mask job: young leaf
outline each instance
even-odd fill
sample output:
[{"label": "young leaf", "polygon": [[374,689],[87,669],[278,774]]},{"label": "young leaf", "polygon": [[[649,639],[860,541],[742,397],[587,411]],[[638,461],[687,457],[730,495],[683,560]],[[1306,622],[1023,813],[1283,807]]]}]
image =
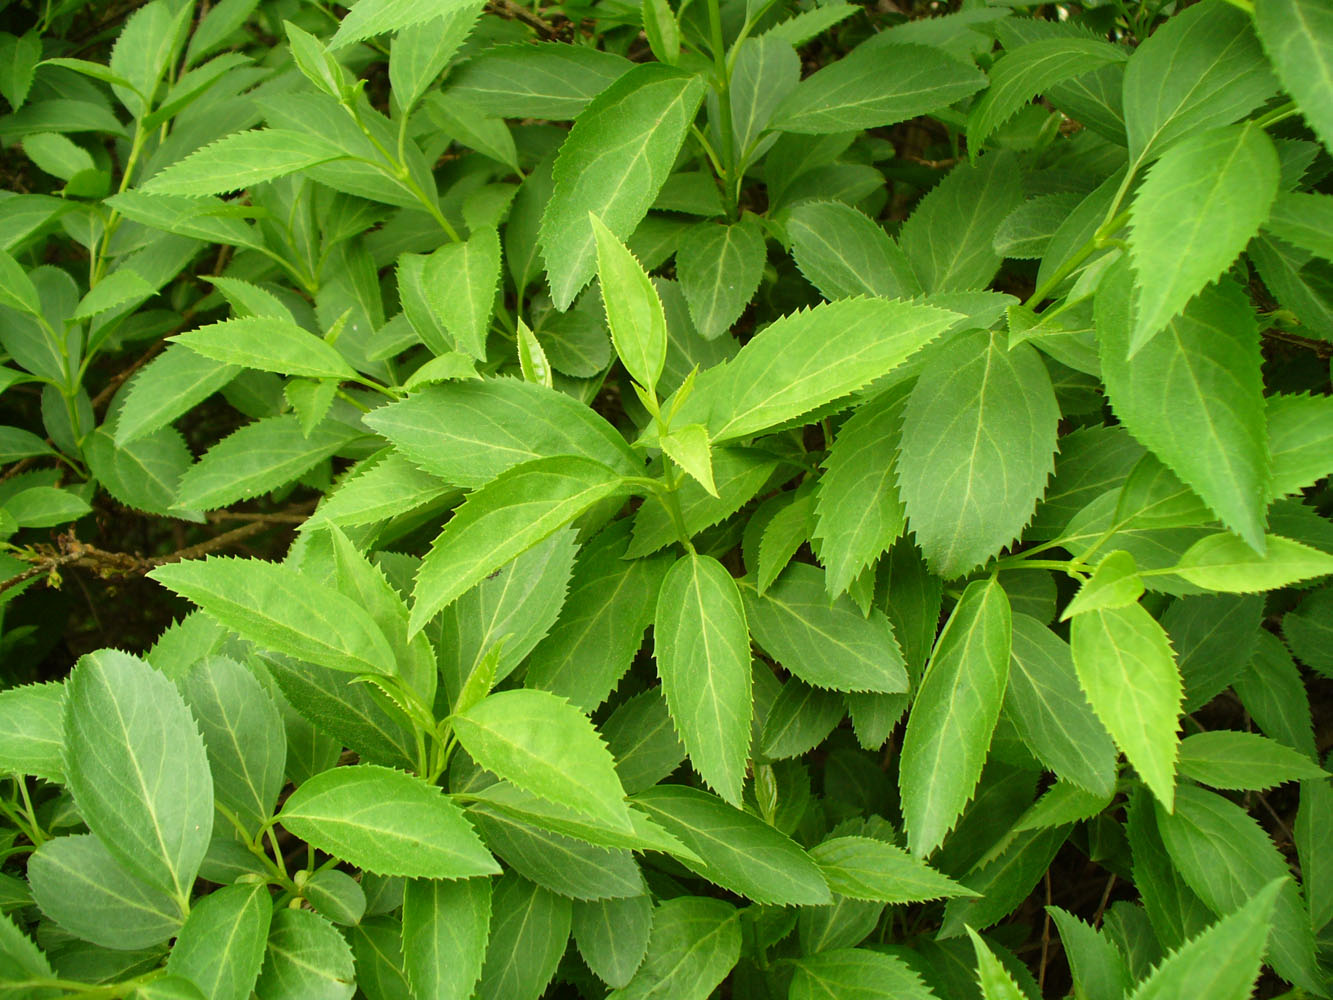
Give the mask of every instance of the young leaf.
[{"label": "young leaf", "polygon": [[1010,606],[1004,591],[994,579],[969,583],[940,635],[916,696],[904,736],[899,778],[909,849],[916,858],[924,857],[940,845],[963,811],[977,785],[1003,701],[1010,660],[1012,631]]},{"label": "young leaf", "polygon": [[866,295],[888,298],[907,298],[921,294],[922,289],[903,251],[879,224],[866,217],[861,211],[840,201],[802,201],[791,210],[786,226],[793,257],[802,273],[828,300]]},{"label": "young leaf", "polygon": [[836,133],[889,125],[944,108],[984,87],[985,79],[975,68],[954,59],[940,49],[915,45],[864,45],[805,79],[776,111],[771,126],[785,132],[812,134]]},{"label": "young leaf", "polygon": [[1170,808],[1173,801],[1178,722],[1184,692],[1173,650],[1163,627],[1139,604],[1121,608],[1092,610],[1074,617],[1071,629],[1071,648],[1079,681],[1099,719],[1160,802]]},{"label": "young leaf", "polygon": [[538,1000],[553,977],[568,942],[571,918],[571,901],[548,891],[509,871],[496,883],[493,895],[490,941],[482,974],[475,996],[480,1000]]},{"label": "young leaf", "polygon": [[1258,734],[1225,730],[1193,734],[1181,741],[1178,769],[1182,775],[1215,788],[1264,790],[1291,780],[1326,779],[1329,774],[1302,754]]},{"label": "young leaf", "polygon": [[762,229],[752,215],[744,215],[740,221],[729,224],[702,223],[689,229],[682,238],[676,252],[676,271],[694,324],[701,337],[712,340],[727,332],[744,311],[760,284],[766,260],[766,245]]},{"label": "young leaf", "polygon": [[932,350],[904,411],[898,469],[899,486],[912,529],[933,571],[946,579],[960,576],[984,562],[1017,536],[1031,516],[1053,467],[1060,411],[1044,363],[1029,344],[1007,348],[1004,336],[977,330],[955,335]]},{"label": "young leaf", "polygon": [[751,734],[751,659],[745,612],[737,585],[725,568],[713,558],[692,553],[680,558],[667,572],[659,591],[654,622],[655,658],[670,713],[697,773],[726,800],[739,806]]},{"label": "young leaf", "polygon": [[1079,590],[1060,616],[1062,622],[1080,613],[1101,608],[1118,608],[1137,603],[1145,589],[1132,556],[1124,550],[1118,550],[1107,554],[1101,559],[1091,577],[1083,582]]},{"label": "young leaf", "polygon": [[325,341],[294,324],[266,316],[226,320],[168,338],[220,363],[313,378],[352,379],[357,374],[339,352]]},{"label": "young leaf", "polygon": [[607,1000],[647,1000],[651,997],[671,997],[676,1000],[706,1000],[728,975],[739,959],[742,945],[739,911],[726,901],[697,897],[678,897],[661,903],[653,910],[651,931],[643,961],[632,979],[622,988],[610,994]]},{"label": "young leaf", "polygon": [[167,959],[167,972],[190,979],[209,997],[219,1000],[245,1000],[252,992],[260,971],[273,912],[272,898],[266,885],[252,882],[223,887],[195,901]]},{"label": "young leaf", "polygon": [[254,992],[271,1000],[299,1000],[316,997],[326,1000],[351,1000],[356,988],[354,959],[349,944],[328,921],[309,910],[282,908],[273,914],[261,973]]},{"label": "young leaf", "polygon": [[1261,127],[1251,125],[1229,126],[1193,135],[1168,149],[1156,163],[1136,193],[1130,212],[1129,252],[1138,280],[1135,323],[1128,346],[1131,357],[1158,334],[1169,320],[1177,316],[1203,287],[1218,277],[1259,230],[1278,191],[1279,161],[1273,144]]},{"label": "young leaf", "polygon": [[1132,276],[1122,261],[1103,279],[1096,297],[1096,317],[1102,372],[1111,406],[1122,423],[1256,551],[1263,551],[1263,526],[1270,487],[1268,444],[1264,419],[1259,338],[1249,301],[1240,288],[1228,280],[1204,290],[1156,337],[1130,358]]},{"label": "young leaf", "polygon": [[841,836],[826,840],[810,849],[810,855],[820,867],[833,891],[849,898],[894,903],[905,903],[960,896],[974,896],[973,892],[938,873],[893,844],[863,836]]},{"label": "young leaf", "polygon": [[499,869],[462,813],[439,789],[421,779],[389,768],[365,764],[329,769],[303,782],[286,801],[277,819],[288,831],[320,849],[377,874],[449,879],[499,873]]},{"label": "young leaf", "polygon": [[627,237],[644,216],[667,177],[703,95],[704,79],[658,64],[638,65],[605,89],[579,115],[554,165],[554,191],[541,222],[541,242],[554,302],[563,312],[595,271],[596,239],[588,214],[595,213],[618,238]]},{"label": "young leaf", "polygon": [[422,276],[426,300],[435,317],[453,339],[456,348],[481,361],[485,361],[487,333],[501,271],[501,245],[495,228],[481,228],[462,243],[445,244],[431,254],[424,265]]},{"label": "young leaf", "polygon": [[301,575],[289,567],[254,559],[212,557],[157,567],[150,575],[159,583],[195,603],[228,628],[263,647],[327,667],[352,673],[393,674],[397,671],[394,654],[383,633],[360,604],[327,585]]},{"label": "young leaf", "polygon": [[632,828],[621,784],[615,772],[614,761],[588,717],[557,696],[539,690],[512,690],[492,694],[465,712],[450,717],[459,742],[480,765],[521,788],[617,828],[628,831]]},{"label": "young leaf", "polygon": [[797,960],[787,1000],[887,1000],[935,1000],[936,996],[921,980],[916,970],[900,957],[865,948],[836,948],[806,954]]},{"label": "young leaf", "polygon": [[282,129],[263,129],[235,133],[203,147],[151,177],[142,187],[146,193],[193,196],[215,195],[235,191],[345,157],[347,152],[337,143],[314,133]]},{"label": "young leaf", "polygon": [[702,862],[680,859],[688,868],[726,889],[759,902],[787,905],[820,905],[832,902],[828,886],[818,866],[796,843],[756,817],[731,806],[707,792],[685,786],[662,784],[637,794],[632,800],[701,858]]},{"label": "young leaf", "polygon": [[33,775],[55,783],[64,783],[63,754],[64,739],[63,704],[65,690],[63,682],[15,686],[0,692],[0,771],[15,775]]},{"label": "young leaf", "polygon": [[968,926],[967,931],[975,950],[978,966],[978,978],[983,1000],[1024,1000],[1025,994],[1011,974],[1000,961],[990,947],[972,928]]},{"label": "young leaf", "polygon": [[600,463],[573,455],[530,461],[513,467],[473,494],[458,508],[423,560],[415,580],[409,634],[418,633],[435,614],[500,567],[558,530],[597,502],[626,491],[622,476]]},{"label": "young leaf", "polygon": [[608,325],[616,352],[631,377],[650,393],[654,392],[665,362],[667,338],[665,314],[656,290],[641,265],[596,215],[590,212],[590,221],[596,240],[597,272]]},{"label": "young leaf", "polygon": [[403,893],[402,934],[405,971],[415,996],[436,998],[440,1000],[468,1000],[481,973],[488,943],[493,881],[488,878],[470,878],[456,881],[433,879],[413,879],[408,882]]},{"label": "young leaf", "polygon": [[551,368],[543,347],[527,324],[519,318],[518,323],[518,353],[521,372],[525,381],[553,388],[553,378]]},{"label": "young leaf", "polygon": [[213,820],[213,786],[204,744],[194,720],[172,683],[142,660],[115,650],[103,650],[81,656],[66,684],[64,771],[81,818],[128,872],[165,891],[184,905],[209,842]]},{"label": "young leaf", "polygon": [[1186,551],[1172,571],[1197,586],[1214,591],[1246,593],[1282,588],[1300,581],[1333,573],[1333,555],[1275,535],[1265,536],[1264,555],[1257,554],[1252,547],[1228,532],[1203,537]]},{"label": "young leaf", "polygon": [[644,894],[627,898],[575,902],[572,912],[572,933],[580,954],[596,975],[612,989],[626,986],[644,961],[654,920],[654,909],[650,895]]},{"label": "young leaf", "polygon": [[748,580],[740,584],[747,617],[755,641],[785,668],[815,687],[846,691],[901,692],[908,688],[908,678],[891,624],[877,609],[864,616],[846,596],[830,602],[822,573],[815,567],[798,562],[790,567],[760,596]]},{"label": "young leaf", "polygon": [[1329,46],[1333,43],[1333,14],[1317,0],[1277,0],[1256,6],[1254,14],[1258,35],[1285,90],[1295,98],[1305,119],[1327,148],[1333,148],[1333,55]]},{"label": "young leaf", "polygon": [[713,497],[720,499],[713,473],[711,450],[706,427],[701,424],[688,424],[674,429],[659,438],[659,445],[665,454],[691,476]]}]

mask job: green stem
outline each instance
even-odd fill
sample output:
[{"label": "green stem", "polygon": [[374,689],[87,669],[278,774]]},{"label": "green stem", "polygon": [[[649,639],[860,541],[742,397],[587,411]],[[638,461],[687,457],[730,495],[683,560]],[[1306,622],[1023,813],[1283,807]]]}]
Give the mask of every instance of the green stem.
[{"label": "green stem", "polygon": [[1128,220],[1128,211],[1113,215],[1105,221],[1091,237],[1041,284],[1034,291],[1024,304],[1026,308],[1032,309],[1049,295],[1052,290],[1058,286],[1096,251],[1110,244],[1110,235],[1122,227]]},{"label": "green stem", "polygon": [[663,481],[665,488],[657,491],[657,495],[665,507],[676,531],[680,542],[690,554],[696,553],[691,538],[685,524],[677,493],[677,482],[673,465],[668,455],[662,454],[663,470]]},{"label": "green stem", "polygon": [[1255,124],[1262,128],[1267,128],[1299,113],[1299,109],[1295,101],[1290,101],[1253,120]]},{"label": "green stem", "polygon": [[710,34],[710,45],[713,57],[715,77],[714,85],[719,98],[720,128],[722,135],[722,156],[724,169],[720,173],[727,199],[728,217],[734,220],[737,214],[737,199],[735,195],[735,175],[737,163],[734,128],[729,92],[730,68],[727,61],[721,23],[720,0],[707,0]]}]

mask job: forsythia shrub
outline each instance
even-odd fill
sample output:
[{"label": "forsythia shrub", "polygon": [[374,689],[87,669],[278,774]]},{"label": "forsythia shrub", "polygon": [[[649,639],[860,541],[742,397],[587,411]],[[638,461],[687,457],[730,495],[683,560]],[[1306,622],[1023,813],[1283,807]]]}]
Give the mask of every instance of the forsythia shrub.
[{"label": "forsythia shrub", "polygon": [[0,516],[4,686],[0,703],[0,998],[533,1000],[538,997],[1176,1000],[1328,996],[1333,918],[1333,789],[1323,765],[1333,664],[1333,398],[1333,6],[1326,0],[853,3],[798,0],[570,0],[359,0],[343,13],[319,0],[0,3],[5,195],[0,201]]}]

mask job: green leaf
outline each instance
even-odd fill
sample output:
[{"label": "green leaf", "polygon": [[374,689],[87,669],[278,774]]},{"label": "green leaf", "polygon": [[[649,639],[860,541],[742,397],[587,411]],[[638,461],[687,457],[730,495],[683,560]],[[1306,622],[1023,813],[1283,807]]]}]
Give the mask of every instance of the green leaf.
[{"label": "green leaf", "polygon": [[644,466],[613,427],[590,408],[564,393],[517,379],[501,378],[492,380],[460,382],[432,386],[397,403],[375,409],[364,422],[386,437],[412,462],[450,484],[466,488],[480,487],[522,462],[561,455],[576,455],[591,459],[628,475],[641,475]]},{"label": "green leaf", "polygon": [[91,506],[83,497],[64,489],[46,486],[35,486],[13,494],[2,506],[17,527],[45,528],[76,520],[91,511]]},{"label": "green leaf", "polygon": [[235,366],[220,364],[183,346],[172,345],[151,361],[133,378],[127,391],[125,403],[118,413],[115,426],[115,443],[121,447],[160,428],[189,410],[233,379],[240,370]]},{"label": "green leaf", "polygon": [[1308,913],[1289,874],[1286,861],[1260,825],[1239,806],[1218,794],[1184,783],[1177,790],[1174,812],[1168,814],[1157,804],[1157,823],[1171,860],[1187,884],[1219,915],[1235,910],[1279,879],[1284,880],[1273,911],[1269,961],[1282,977],[1313,992],[1321,991],[1322,975],[1316,970],[1313,935]]},{"label": "green leaf", "polygon": [[866,217],[861,211],[840,201],[802,201],[791,210],[786,226],[793,258],[804,276],[829,300],[866,295],[888,298],[907,298],[921,293],[922,289],[904,253],[879,224]]},{"label": "green leaf", "polygon": [[[768,147],[765,141],[765,133],[777,109],[798,85],[800,78],[800,60],[791,43],[770,33],[742,40],[728,59],[731,63],[729,89],[734,148],[739,169],[744,169],[761,157]],[[713,98],[709,98],[709,122],[715,121]]]},{"label": "green leaf", "polygon": [[151,177],[143,186],[144,193],[193,196],[215,195],[235,191],[332,161],[345,158],[347,154],[336,142],[313,133],[284,129],[266,129],[238,132],[206,145]]},{"label": "green leaf", "polygon": [[391,44],[389,67],[390,84],[395,101],[405,115],[414,106],[453,57],[474,27],[483,7],[481,0],[469,0],[460,4],[450,4],[433,19],[399,29]]},{"label": "green leaf", "polygon": [[890,125],[949,106],[982,88],[986,80],[974,67],[955,60],[940,49],[915,45],[871,46],[863,44],[847,55],[806,78],[775,112],[771,126],[784,132],[826,134]]},{"label": "green leaf", "polygon": [[1276,900],[1284,886],[1282,881],[1274,880],[1232,911],[1168,956],[1129,996],[1131,1000],[1171,1000],[1186,995],[1205,995],[1221,1000],[1248,1000],[1261,970],[1261,961],[1271,934],[1271,921]]},{"label": "green leaf", "polygon": [[510,871],[496,883],[493,897],[490,942],[482,975],[475,994],[479,1000],[538,1000],[553,977],[567,946],[571,919],[571,901],[543,889]]},{"label": "green leaf", "polygon": [[1170,807],[1173,800],[1178,723],[1184,691],[1171,646],[1163,627],[1139,604],[1126,607],[1096,609],[1074,617],[1071,629],[1071,648],[1079,681],[1099,719],[1159,801]]},{"label": "green leaf", "polygon": [[1124,61],[1129,57],[1125,49],[1097,39],[1073,37],[1040,39],[1008,50],[990,69],[990,86],[969,112],[967,134],[969,150],[979,150],[994,131],[1036,96],[1065,80],[1083,75],[1111,63]]},{"label": "green leaf", "polygon": [[914,968],[898,957],[865,948],[839,948],[805,955],[797,960],[788,996],[789,1000],[935,1000],[936,996],[921,980]]},{"label": "green leaf", "polygon": [[932,350],[904,411],[897,475],[911,528],[933,572],[947,579],[971,571],[1011,542],[1029,520],[1052,472],[1060,413],[1046,368],[1030,344],[1020,344],[1008,350],[1004,335],[973,331],[954,335]]},{"label": "green leaf", "polygon": [[1057,925],[1062,947],[1069,961],[1076,991],[1087,1000],[1122,1000],[1130,988],[1130,976],[1124,956],[1105,930],[1097,930],[1058,906],[1046,906],[1046,912]]},{"label": "green leaf", "polygon": [[488,878],[471,878],[456,881],[415,879],[408,882],[403,895],[402,934],[405,972],[416,996],[448,1000],[468,1000],[481,973],[490,931],[492,881]]},{"label": "green leaf", "polygon": [[583,110],[560,150],[554,166],[554,189],[541,223],[541,243],[554,302],[563,312],[594,273],[596,256],[595,235],[587,215],[596,214],[617,238],[627,238],[648,210],[667,177],[703,95],[704,79],[658,64],[636,66],[605,89]]},{"label": "green leaf", "polygon": [[358,429],[336,420],[325,420],[307,435],[295,413],[258,419],[244,426],[209,449],[200,461],[186,471],[180,480],[178,506],[188,509],[215,509],[286,485],[363,434]]},{"label": "green leaf", "polygon": [[627,898],[575,902],[572,913],[572,933],[580,954],[593,972],[612,989],[627,985],[644,961],[654,920],[654,909],[650,895],[644,894]]},{"label": "green leaf", "polygon": [[[959,164],[920,201],[899,232],[899,243],[926,293],[962,291],[986,287],[994,277],[1003,259],[992,244],[1001,224],[1022,201],[1021,169],[1012,154],[991,153],[974,164]],[[892,46],[887,51],[898,53],[894,58],[901,58],[902,47]]]},{"label": "green leaf", "polygon": [[74,319],[88,319],[115,308],[131,303],[137,304],[152,296],[157,291],[151,284],[132,270],[124,268],[109,274],[81,299],[73,315]]},{"label": "green leaf", "polygon": [[727,332],[740,317],[759,287],[767,257],[763,230],[752,215],[746,214],[738,222],[726,224],[701,223],[686,231],[676,250],[676,272],[695,327],[702,337],[712,340]]},{"label": "green leaf", "polygon": [[410,0],[359,0],[342,20],[329,43],[329,49],[337,49],[376,35],[393,33],[405,28],[451,14],[455,8],[463,5],[457,0],[434,0],[428,4]]},{"label": "green leaf", "polygon": [[626,791],[632,794],[650,787],[673,772],[687,754],[675,732],[665,700],[660,687],[643,692],[626,700],[615,710],[601,727],[609,748],[617,760],[617,772]]},{"label": "green leaf", "polygon": [[0,249],[0,290],[0,305],[15,309],[36,316],[42,315],[41,301],[38,293],[27,273],[9,253]]},{"label": "green leaf", "polygon": [[90,470],[108,492],[126,506],[168,516],[188,516],[197,521],[199,514],[184,514],[175,508],[177,482],[194,459],[181,435],[171,428],[161,428],[149,435],[138,437],[124,447],[118,447],[105,429],[100,428],[84,440],[84,454]]},{"label": "green leaf", "polygon": [[1193,297],[1230,265],[1264,222],[1278,190],[1279,164],[1274,145],[1262,128],[1249,124],[1221,128],[1196,134],[1173,146],[1157,161],[1136,193],[1130,212],[1129,255],[1138,278],[1136,318],[1128,346],[1132,356],[1162,331],[1167,322],[1180,314]]},{"label": "green leaf", "polygon": [[525,43],[488,47],[459,69],[446,93],[457,92],[485,112],[506,117],[568,120],[576,118],[593,99],[632,68],[633,64],[622,56],[590,47],[551,42]]},{"label": "green leaf", "polygon": [[740,957],[742,941],[738,910],[722,900],[685,896],[663,901],[653,910],[651,931],[643,961],[634,976],[624,987],[609,994],[608,1000],[646,1000],[651,997],[671,997],[675,1000],[706,1000],[728,975]]},{"label": "green leaf", "polygon": [[1271,490],[1258,331],[1247,296],[1230,280],[1204,290],[1161,333],[1129,359],[1131,271],[1121,262],[1103,279],[1096,299],[1096,322],[1103,376],[1113,411],[1128,430],[1201,497],[1231,529],[1238,532],[1255,550],[1262,550],[1265,510]]},{"label": "green leaf", "polygon": [[1329,47],[1333,40],[1333,14],[1317,0],[1273,0],[1256,5],[1254,16],[1258,35],[1284,88],[1297,102],[1305,119],[1327,148],[1333,149],[1333,56]]},{"label": "green leaf", "polygon": [[349,945],[339,932],[323,918],[308,910],[280,908],[273,914],[261,973],[254,992],[268,1000],[351,1000],[356,990],[354,959]]},{"label": "green leaf", "polygon": [[353,379],[358,375],[339,352],[325,341],[296,325],[273,317],[263,316],[222,321],[168,338],[204,356],[225,364],[314,378]]},{"label": "green leaf", "polygon": [[1333,825],[1333,786],[1326,780],[1302,782],[1299,809],[1293,829],[1293,835],[1301,867],[1302,889],[1310,913],[1311,927],[1318,933],[1326,927],[1333,915],[1333,870],[1330,866],[1329,840]]},{"label": "green leaf", "polygon": [[395,656],[383,633],[360,604],[326,584],[303,576],[289,567],[254,559],[212,557],[160,566],[149,574],[164,586],[197,604],[228,628],[266,648],[330,668],[357,674],[396,674]]},{"label": "green leaf", "polygon": [[[1262,732],[1309,758],[1316,758],[1311,709],[1300,670],[1280,638],[1261,629],[1256,636],[1257,641],[1245,671],[1232,681],[1232,689]],[[1284,617],[1282,625],[1290,640],[1295,611]]]},{"label": "green leaf", "polygon": [[199,899],[194,905],[173,946],[167,962],[167,972],[190,979],[212,1000],[247,1000],[253,990],[263,962],[267,937],[273,913],[272,898],[266,885],[252,882],[223,887]]},{"label": "green leaf", "polygon": [[501,271],[501,248],[497,231],[493,228],[483,228],[473,233],[466,242],[445,244],[430,255],[424,266],[423,278],[427,303],[438,321],[452,337],[456,348],[481,361],[485,361],[487,334]]},{"label": "green leaf", "polygon": [[477,583],[584,512],[599,501],[626,491],[622,476],[598,462],[572,455],[526,462],[507,471],[473,494],[458,508],[425,557],[416,576],[408,634],[417,633],[435,614]]},{"label": "green leaf", "polygon": [[864,616],[845,595],[830,603],[823,575],[817,567],[795,562],[760,596],[748,580],[740,585],[746,614],[755,642],[786,669],[815,687],[845,691],[906,692],[909,680],[890,621],[877,609]]},{"label": "green leaf", "polygon": [[0,91],[9,102],[14,111],[19,110],[25,102],[33,82],[36,68],[42,57],[42,36],[35,28],[17,37],[10,35],[0,41],[0,68]]},{"label": "green leaf", "polygon": [[893,844],[863,836],[841,836],[826,840],[810,849],[810,855],[820,867],[833,891],[849,898],[894,903],[905,903],[976,894],[927,866]]},{"label": "green leaf", "polygon": [[[979,894],[976,898],[955,898],[947,901],[940,936],[945,939],[959,935],[969,926],[986,928],[1006,917],[1028,898],[1050,868],[1058,851],[1069,837],[1069,826],[1018,831],[1012,829],[986,852],[964,879],[965,884]],[[986,841],[992,837],[988,827],[983,831]],[[986,817],[983,810],[977,816]],[[973,827],[974,837],[979,828]]]},{"label": "green leaf", "polygon": [[1083,199],[1073,192],[1058,192],[1029,198],[1007,216],[997,231],[993,240],[993,247],[1005,257],[1019,259],[1036,259],[1045,257],[1054,237]]},{"label": "green leaf", "polygon": [[1226,730],[1218,730],[1191,735],[1181,742],[1178,769],[1182,775],[1214,788],[1264,790],[1288,781],[1309,779],[1318,780],[1327,778],[1328,774],[1302,754],[1258,734]]},{"label": "green leaf", "polygon": [[480,765],[529,792],[626,831],[633,829],[612,757],[588,717],[555,694],[536,690],[511,690],[493,694],[464,712],[450,717],[459,742]]},{"label": "green leaf", "polygon": [[953,827],[976,788],[1003,701],[1011,653],[1011,612],[1005,592],[994,579],[969,583],[941,633],[917,693],[904,736],[899,778],[909,849],[918,859],[934,851]]},{"label": "green leaf", "polygon": [[959,314],[923,304],[881,299],[858,298],[829,303],[779,318],[751,339],[730,362],[703,372],[676,417],[682,422],[707,422],[714,443],[748,437],[798,417],[861,388],[897,367],[955,322]]},{"label": "green leaf", "polygon": [[676,428],[659,438],[659,445],[665,454],[686,472],[714,498],[721,499],[713,475],[711,448],[706,427],[701,424],[689,424]]},{"label": "green leaf", "polygon": [[656,290],[639,262],[594,213],[590,212],[590,222],[596,239],[597,273],[608,326],[616,352],[629,375],[652,395],[665,363],[667,337],[665,314]]},{"label": "green leaf", "polygon": [[33,775],[54,783],[64,784],[63,748],[64,744],[63,701],[65,690],[63,682],[15,686],[0,692],[0,770],[15,775]]},{"label": "green leaf", "polygon": [[1137,603],[1145,589],[1132,556],[1124,550],[1117,550],[1108,554],[1101,559],[1091,577],[1084,581],[1061,615],[1060,620],[1065,621],[1082,612],[1104,608],[1120,608]]},{"label": "green leaf", "polygon": [[830,595],[839,595],[900,536],[905,525],[905,514],[895,475],[903,411],[907,401],[906,393],[889,391],[861,406],[839,429],[830,448],[816,492],[814,537],[820,540],[819,554],[827,569],[827,584]]},{"label": "green leaf", "polygon": [[1265,398],[1270,452],[1272,461],[1274,496],[1284,496],[1296,493],[1333,471],[1333,399],[1325,396],[1273,394]]},{"label": "green leaf", "polygon": [[365,913],[367,903],[365,895],[358,882],[345,872],[334,869],[314,871],[300,887],[302,896],[314,910],[337,924],[351,926],[359,923]]},{"label": "green leaf", "polygon": [[[810,539],[814,526],[815,482],[808,481],[793,491],[783,493],[762,505],[751,519],[748,529],[759,525],[761,532],[757,551],[756,588],[761,595],[785,569],[802,545]],[[771,515],[764,509],[773,504]]]},{"label": "green leaf", "polygon": [[967,931],[975,950],[978,964],[978,978],[983,1000],[1025,1000],[1025,994],[1012,975],[1005,967],[988,945],[972,928],[968,926]]},{"label": "green leaf", "polygon": [[696,772],[727,801],[740,805],[751,732],[751,658],[745,611],[737,584],[717,559],[692,553],[680,558],[667,572],[659,591],[654,622],[654,650],[663,691],[674,723]]},{"label": "green leaf", "polygon": [[531,329],[520,319],[518,323],[518,332],[517,341],[520,369],[525,381],[550,387],[554,386],[551,368],[544,349]]},{"label": "green leaf", "polygon": [[1249,14],[1216,0],[1188,9],[1170,18],[1138,48],[1127,65],[1123,88],[1124,108],[1131,163],[1136,165],[1154,158],[1178,139],[1240,119],[1267,100],[1277,88],[1254,33]]},{"label": "green leaf", "polygon": [[197,714],[203,734],[217,801],[237,815],[253,834],[269,818],[285,780],[286,738],[279,710],[265,689],[252,673],[232,659],[212,655],[196,662],[179,682],[186,701]]},{"label": "green leaf", "polygon": [[1330,630],[1330,610],[1333,606],[1333,588],[1323,587],[1306,596],[1299,606],[1283,617],[1282,626],[1287,642],[1295,656],[1307,665],[1327,676],[1333,673],[1333,650],[1327,641]]},{"label": "green leaf", "polygon": [[1274,535],[1265,536],[1264,555],[1257,554],[1251,546],[1228,532],[1205,536],[1189,548],[1171,572],[1202,588],[1226,592],[1247,593],[1281,588],[1300,581],[1333,573],[1333,556],[1314,548]]},{"label": "green leaf", "polygon": [[700,857],[703,863],[680,859],[694,872],[724,888],[758,902],[786,905],[822,905],[832,902],[826,880],[815,862],[793,841],[758,818],[733,807],[714,795],[687,786],[662,784],[638,793],[632,800]]},{"label": "green leaf", "polygon": [[79,834],[48,839],[29,857],[27,872],[33,898],[44,914],[74,936],[108,948],[126,950],[154,946],[177,934],[182,922],[182,906],[171,895],[128,872],[98,839],[92,835]]},{"label": "green leaf", "polygon": [[1070,646],[1042,623],[1026,614],[1013,614],[1011,662],[1004,709],[1026,745],[1048,767],[1060,777],[1098,795],[1112,794],[1116,776],[1116,751],[1109,735],[1090,707],[1077,681]]},{"label": "green leaf", "polygon": [[315,847],[377,874],[449,879],[499,873],[499,869],[462,813],[438,788],[403,772],[375,765],[362,764],[326,770],[302,783],[287,799],[277,819],[286,829]]},{"label": "green leaf", "polygon": [[66,781],[84,822],[128,871],[184,903],[208,845],[213,824],[213,786],[203,741],[193,718],[172,683],[139,658],[114,650],[103,650],[81,656],[67,682],[64,713]]},{"label": "green leaf", "polygon": [[782,686],[781,691],[769,707],[758,743],[762,756],[772,761],[803,755],[824,741],[847,714],[847,701],[838,693],[809,686],[796,677],[790,677]]}]

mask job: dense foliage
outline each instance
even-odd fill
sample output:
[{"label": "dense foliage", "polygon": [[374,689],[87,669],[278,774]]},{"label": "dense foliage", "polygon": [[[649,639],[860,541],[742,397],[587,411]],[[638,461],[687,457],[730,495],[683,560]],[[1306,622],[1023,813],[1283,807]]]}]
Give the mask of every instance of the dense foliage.
[{"label": "dense foliage", "polygon": [[1333,660],[1333,396],[1333,9],[1326,0],[875,5],[778,0],[604,0],[529,7],[512,0],[359,0],[345,11],[297,0],[6,3],[0,4],[0,167],[0,462],[0,651],[0,997],[525,1000],[541,997],[1027,1000],[1328,995],[1333,921],[1333,788],[1322,765]]}]

